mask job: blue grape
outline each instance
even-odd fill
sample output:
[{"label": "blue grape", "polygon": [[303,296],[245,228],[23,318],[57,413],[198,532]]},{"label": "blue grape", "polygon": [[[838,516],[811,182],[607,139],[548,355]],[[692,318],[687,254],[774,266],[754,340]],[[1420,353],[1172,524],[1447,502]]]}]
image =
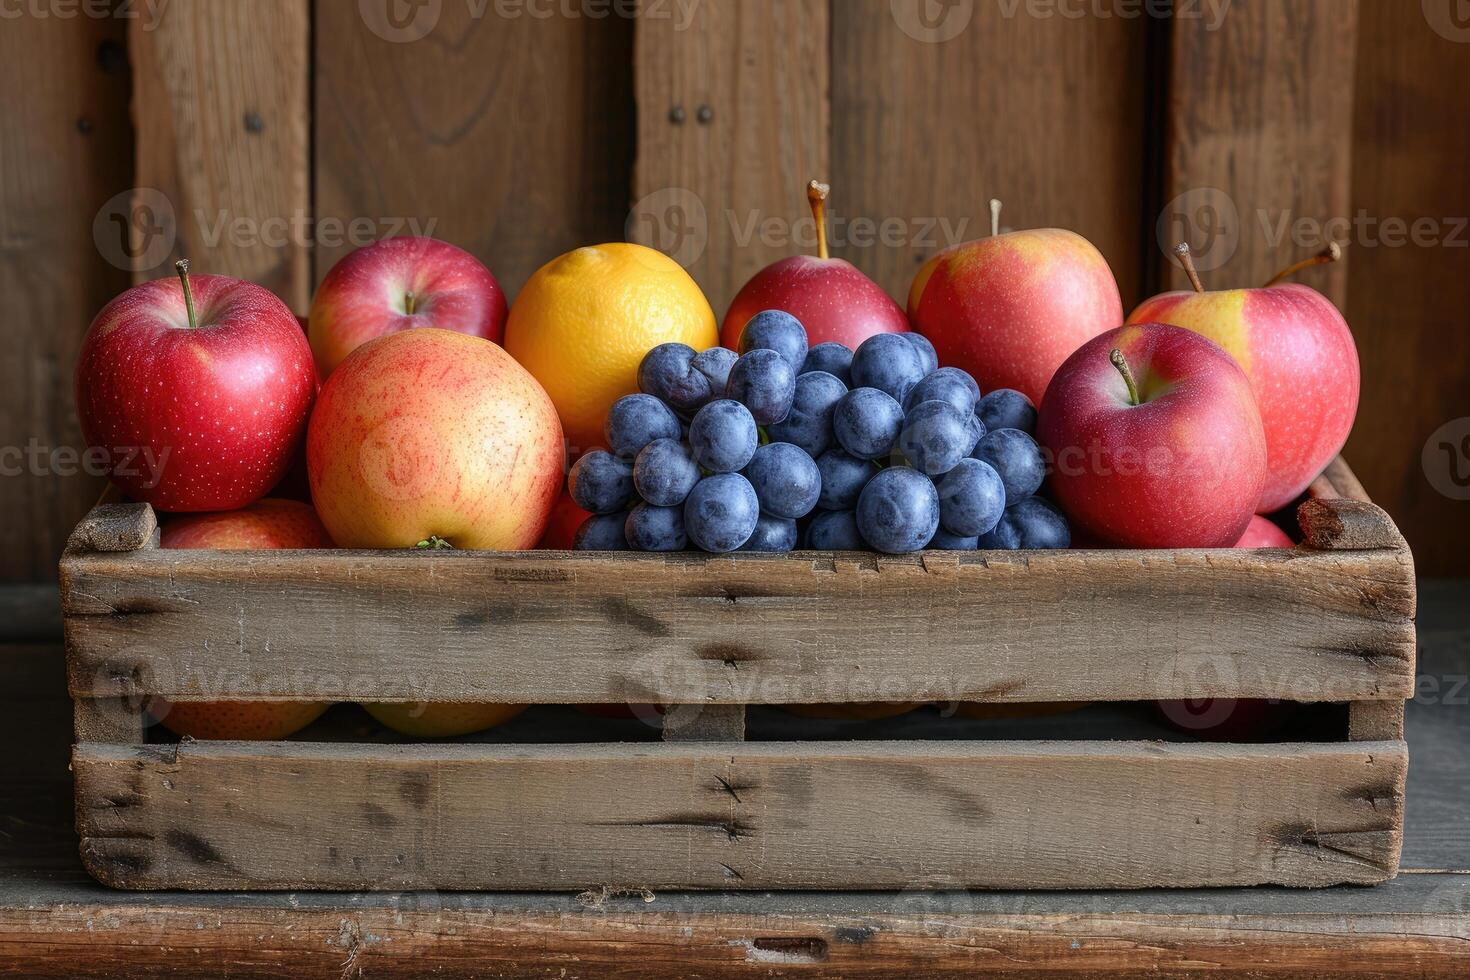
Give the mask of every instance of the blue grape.
[{"label": "blue grape", "polygon": [[979,547],[983,549],[1015,550],[1022,549],[1065,549],[1071,546],[1070,526],[1060,511],[1050,502],[1041,497],[1031,496],[1008,508],[995,528],[989,533],[980,537]]},{"label": "blue grape", "polygon": [[569,493],[578,506],[594,514],[610,514],[624,510],[632,496],[634,491],[631,463],[600,449],[585,454],[572,466],[568,478]]},{"label": "blue grape", "polygon": [[925,360],[918,347],[908,339],[910,334],[881,333],[869,337],[855,351],[851,367],[852,382],[855,386],[877,388],[902,403],[909,390],[929,373]]},{"label": "blue grape", "polygon": [[773,440],[798,446],[815,459],[829,448],[833,441],[832,420],[836,405],[849,389],[837,378],[825,372],[810,372],[796,377],[794,398],[790,412],[785,420],[768,427],[768,434]]},{"label": "blue grape", "polygon": [[975,408],[975,413],[985,424],[987,431],[1008,428],[1016,429],[1034,436],[1037,417],[1037,411],[1030,399],[1019,391],[1003,388],[994,390],[981,397]]},{"label": "blue grape", "polygon": [[803,449],[791,444],[777,442],[759,447],[744,472],[759,500],[762,511],[782,518],[793,519],[804,517],[816,506],[821,490],[821,476],[816,463]]},{"label": "blue grape", "polygon": [[609,447],[615,455],[626,458],[633,458],[647,445],[657,439],[678,439],[681,434],[681,423],[675,414],[663,401],[649,394],[631,394],[618,399],[609,409],[604,426],[604,433]]},{"label": "blue grape", "polygon": [[888,455],[893,449],[903,425],[903,411],[897,400],[877,388],[860,387],[852,390],[838,402],[833,415],[834,436],[841,447],[854,456],[865,459],[874,459]]},{"label": "blue grape", "polygon": [[800,372],[805,373],[821,371],[831,374],[839,379],[846,387],[851,387],[851,365],[853,357],[853,351],[841,343],[828,341],[810,348]]},{"label": "blue grape", "polygon": [[932,540],[939,525],[939,496],[932,480],[919,471],[908,467],[894,466],[883,470],[870,481],[860,495],[857,511],[857,523],[862,536],[873,549],[889,553],[907,553],[921,550]]},{"label": "blue grape", "polygon": [[900,335],[910,342],[919,354],[926,373],[931,373],[940,368],[937,353],[933,345],[926,336],[917,332],[907,332]]},{"label": "blue grape", "polygon": [[758,424],[769,425],[783,421],[790,412],[795,392],[795,372],[782,353],[767,349],[756,349],[740,356],[731,369],[725,397],[739,402],[748,408]]},{"label": "blue grape", "polygon": [[808,351],[808,340],[807,331],[798,319],[785,311],[775,310],[765,310],[757,314],[746,323],[741,332],[738,343],[739,352],[743,355],[753,350],[762,349],[775,350],[783,356],[790,366],[794,375],[800,373]]},{"label": "blue grape", "polygon": [[1036,441],[1026,433],[1016,429],[1001,428],[985,434],[976,445],[971,455],[990,464],[1000,476],[1005,486],[1007,508],[1036,493],[1045,479],[1045,459]]},{"label": "blue grape", "polygon": [[954,536],[972,537],[989,533],[1000,520],[1005,510],[1005,489],[1002,479],[989,463],[967,457],[937,482],[940,504],[941,527]]},{"label": "blue grape", "polygon": [[723,389],[713,389],[707,376],[695,368],[696,351],[683,343],[665,343],[652,348],[643,358],[638,371],[638,384],[640,391],[664,401],[675,411],[686,414],[694,412]]},{"label": "blue grape", "polygon": [[813,550],[832,551],[864,550],[865,544],[858,529],[855,511],[851,510],[817,512],[806,529],[806,547]]},{"label": "blue grape", "polygon": [[945,401],[927,401],[916,406],[907,413],[899,439],[899,448],[916,469],[931,477],[937,477],[951,470],[972,451],[983,432],[983,424],[968,410],[962,411]]},{"label": "blue grape", "polygon": [[709,380],[709,395],[690,411],[695,411],[710,400],[723,396],[727,386],[730,371],[739,356],[735,352],[727,348],[716,346],[696,354],[691,363],[694,369]]},{"label": "blue grape", "polygon": [[759,503],[754,490],[747,479],[738,473],[720,473],[703,479],[692,491],[684,506],[685,528],[689,538],[696,546],[708,552],[724,553],[739,549],[753,534],[759,517]]},{"label": "blue grape", "polygon": [[978,543],[978,536],[961,536],[952,534],[941,525],[935,533],[934,537],[927,545],[928,549],[961,551],[966,550],[976,550]]},{"label": "blue grape", "polygon": [[744,551],[769,552],[788,552],[794,550],[797,544],[798,532],[796,521],[763,513],[759,516],[755,529],[748,540],[738,549]]},{"label": "blue grape", "polygon": [[832,449],[822,454],[816,461],[821,479],[821,490],[817,505],[825,510],[850,510],[855,508],[862,489],[879,471],[873,462],[855,457],[839,449]]},{"label": "blue grape", "polygon": [[934,371],[927,375],[909,391],[904,402],[905,410],[910,409],[926,401],[936,400],[948,402],[965,414],[974,413],[980,394],[979,387],[969,374],[958,368],[946,367]]},{"label": "blue grape", "polygon": [[574,536],[573,550],[582,551],[623,551],[630,550],[625,534],[625,514],[619,513],[594,515],[585,520],[579,527]]},{"label": "blue grape", "polygon": [[700,478],[699,469],[689,448],[676,439],[662,438],[649,443],[638,455],[633,465],[633,483],[638,495],[649,504],[661,507],[674,507],[682,504]]},{"label": "blue grape", "polygon": [[699,465],[714,473],[732,473],[743,469],[754,455],[759,441],[756,423],[750,411],[738,402],[721,398],[709,403],[698,411],[690,425],[689,440],[694,458]]},{"label": "blue grape", "polygon": [[687,548],[688,540],[684,527],[683,508],[675,506],[655,506],[645,502],[635,506],[626,518],[624,531],[627,542],[633,550],[652,552],[682,551]]}]

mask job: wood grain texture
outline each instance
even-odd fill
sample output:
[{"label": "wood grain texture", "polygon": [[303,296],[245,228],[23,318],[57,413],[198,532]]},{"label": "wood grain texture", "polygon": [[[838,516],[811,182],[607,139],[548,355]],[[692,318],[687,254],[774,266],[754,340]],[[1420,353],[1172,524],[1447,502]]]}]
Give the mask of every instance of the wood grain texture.
[{"label": "wood grain texture", "polygon": [[[1463,43],[1463,25],[1452,20],[1456,4],[1363,3],[1353,135],[1353,205],[1367,220],[1353,248],[1346,312],[1364,363],[1362,401],[1349,448],[1373,497],[1396,516],[1425,575],[1466,575],[1470,567],[1470,407],[1470,332],[1464,328],[1465,311],[1470,305],[1470,276],[1465,275],[1470,252],[1470,185],[1444,163],[1470,157],[1470,129],[1460,124],[1464,91],[1470,87],[1470,44]],[[1439,16],[1448,36],[1435,28],[1429,17]]]},{"label": "wood grain texture", "polygon": [[92,509],[75,528],[68,540],[67,549],[73,553],[114,553],[138,551],[159,547],[160,528],[156,513],[148,504],[130,502],[103,503]]},{"label": "wood grain texture", "polygon": [[690,4],[688,17],[674,15],[682,4],[661,5],[670,16],[641,16],[636,25],[635,85],[638,107],[638,156],[629,229],[632,240],[664,250],[686,265],[721,318],[736,293],[754,273],[776,259],[815,248],[815,233],[805,195],[807,181],[827,178],[829,166],[829,3],[825,0],[745,0],[739,3]]},{"label": "wood grain texture", "polygon": [[180,698],[502,701],[539,703],[632,702],[725,704],[857,701],[1055,701],[1228,696],[1316,700],[1401,699],[1411,695],[1414,645],[1412,559],[1405,553],[1295,551],[927,553],[899,558],[859,553],[712,556],[603,553],[221,552],[157,551],[69,556],[62,568],[70,686],[75,696],[163,695]]},{"label": "wood grain texture", "polygon": [[[348,227],[356,219],[373,239],[393,234],[427,233],[467,249],[487,264],[512,298],[532,272],[561,253],[588,243],[623,240],[633,149],[631,61],[633,22],[600,4],[601,16],[586,16],[580,4],[452,3],[420,5],[407,33],[376,33],[363,14],[371,5],[324,2],[316,6],[314,124],[317,216]],[[321,238],[316,253],[316,281],[360,241]]]},{"label": "wood grain texture", "polygon": [[132,182],[132,136],[128,116],[129,81],[124,20],[107,16],[29,16],[16,6],[0,30],[0,88],[7,93],[0,110],[0,290],[7,298],[5,342],[0,349],[0,480],[0,581],[55,581],[57,560],[70,530],[96,499],[101,478],[87,473],[80,454],[82,440],[72,401],[72,372],[86,329],[99,308],[130,283],[121,249],[111,249],[119,230],[108,217],[126,218],[127,192]]},{"label": "wood grain texture", "polygon": [[1155,743],[844,743],[528,746],[193,743],[164,746],[79,745],[74,754],[82,861],[103,883],[122,888],[572,889],[597,886],[693,889],[916,888],[937,880],[963,887],[1128,887],[1379,882],[1397,873],[1406,751],[1402,742],[1252,746],[1162,745]]},{"label": "wood grain texture", "polygon": [[310,6],[297,0],[252,0],[248,5],[222,0],[197,0],[169,5],[154,25],[135,20],[128,35],[134,75],[134,114],[137,131],[137,184],[141,201],[167,200],[163,233],[175,241],[156,263],[136,271],[138,282],[172,274],[172,262],[187,256],[196,272],[238,276],[271,289],[301,315],[310,302],[311,274],[309,76]]},{"label": "wood grain texture", "polygon": [[[1062,16],[1056,6],[1051,16],[1007,15],[1008,5],[891,3],[887,0],[846,0],[832,5],[832,210],[837,216],[900,220],[909,230],[900,242],[842,243],[834,252],[853,262],[903,303],[919,265],[941,247],[989,234],[988,200],[995,196],[1006,204],[1001,224],[1006,228],[1062,227],[1074,229],[1098,246],[1116,273],[1126,310],[1140,298],[1144,187],[1148,18]],[[955,37],[935,44],[922,40],[923,12],[955,18],[971,17]]]},{"label": "wood grain texture", "polygon": [[[1213,288],[1259,286],[1289,264],[1321,250],[1331,238],[1348,235],[1343,223],[1351,214],[1354,66],[1358,35],[1359,0],[1259,0],[1229,5],[1218,22],[1204,16],[1171,18],[1171,69],[1166,112],[1162,241],[1155,237],[1157,263],[1165,289],[1189,289],[1188,281],[1167,250],[1181,235],[1191,243],[1206,284]],[[1302,273],[1296,279],[1320,289],[1341,307],[1345,301],[1348,269],[1356,250],[1344,239],[1346,260]]]}]

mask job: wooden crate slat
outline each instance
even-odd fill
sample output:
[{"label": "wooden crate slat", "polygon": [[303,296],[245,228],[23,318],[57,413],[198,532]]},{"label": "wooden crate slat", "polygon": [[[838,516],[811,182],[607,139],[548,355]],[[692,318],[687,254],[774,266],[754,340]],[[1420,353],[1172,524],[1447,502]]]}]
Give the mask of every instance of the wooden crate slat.
[{"label": "wooden crate slat", "polygon": [[79,745],[75,753],[82,852],[89,869],[110,885],[129,888],[578,889],[597,886],[712,889],[974,887],[1121,887],[1282,884],[1305,886],[1383,881],[1396,872],[1406,750],[1402,742],[1236,746],[1182,745],[1143,742],[927,743],[829,743],[531,746],[192,743],[174,746]]},{"label": "wooden crate slat", "polygon": [[1412,695],[1414,582],[1408,553],[1406,552],[1223,551],[928,554],[905,557],[813,553],[788,556],[661,556],[587,553],[221,552],[156,551],[73,556],[62,567],[71,690],[80,697],[153,693],[182,698],[237,697],[542,702],[783,703],[890,700],[1050,701],[1227,696],[1322,700],[1401,699]]}]

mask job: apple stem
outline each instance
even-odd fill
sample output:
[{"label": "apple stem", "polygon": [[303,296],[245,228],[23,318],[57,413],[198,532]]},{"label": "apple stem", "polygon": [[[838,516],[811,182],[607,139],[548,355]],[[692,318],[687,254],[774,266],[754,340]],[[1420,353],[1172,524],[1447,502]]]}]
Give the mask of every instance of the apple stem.
[{"label": "apple stem", "polygon": [[189,260],[181,259],[176,262],[175,267],[182,284],[183,295],[185,300],[190,329],[198,329],[197,317],[189,277]]},{"label": "apple stem", "polygon": [[1342,248],[1335,242],[1331,242],[1321,252],[1293,264],[1279,272],[1266,283],[1265,287],[1273,286],[1303,270],[1317,265],[1328,264],[1339,261],[1342,256]]},{"label": "apple stem", "polygon": [[452,550],[453,546],[450,542],[436,535],[435,535],[419,542],[414,546],[416,550]]},{"label": "apple stem", "polygon": [[1184,269],[1196,293],[1204,293],[1205,289],[1194,264],[1190,247],[1187,242],[1180,242],[1173,247],[1173,252]]},{"label": "apple stem", "polygon": [[406,291],[404,299],[405,311],[406,315],[414,315],[416,307],[416,295],[411,291]]},{"label": "apple stem", "polygon": [[991,237],[999,236],[1000,226],[1000,218],[1002,207],[1002,202],[998,199],[991,198],[989,202],[990,215],[991,221]]},{"label": "apple stem", "polygon": [[814,179],[808,185],[807,194],[816,225],[818,257],[824,260],[830,258],[827,239],[826,218],[826,201],[830,191],[830,185]]},{"label": "apple stem", "polygon": [[1110,351],[1110,359],[1112,363],[1122,376],[1127,386],[1130,406],[1138,406],[1140,402],[1138,390],[1134,377],[1121,350],[1115,348]]}]

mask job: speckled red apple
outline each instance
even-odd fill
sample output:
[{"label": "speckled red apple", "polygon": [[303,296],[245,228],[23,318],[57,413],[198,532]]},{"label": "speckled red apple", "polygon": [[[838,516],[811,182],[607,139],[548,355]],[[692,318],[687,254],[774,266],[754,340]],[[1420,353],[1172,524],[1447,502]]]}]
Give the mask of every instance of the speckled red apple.
[{"label": "speckled red apple", "polygon": [[86,444],[104,454],[113,482],[129,496],[163,511],[216,511],[238,509],[260,498],[281,480],[303,435],[318,385],[310,349],[290,308],[268,291],[248,282],[220,276],[189,275],[183,261],[178,279],[158,279],[124,291],[97,315],[84,342],[75,373],[75,398]]},{"label": "speckled red apple", "polygon": [[437,329],[414,329],[370,341],[347,358],[324,384],[310,425],[307,456],[312,493],[319,515],[334,540],[345,548],[403,548],[430,541],[465,549],[519,550],[533,547],[544,533],[552,506],[561,491],[565,468],[563,433],[554,405],[537,381],[501,347],[478,337]]},{"label": "speckled red apple", "polygon": [[[1091,243],[1075,232],[1059,229],[1036,229],[1011,232],[953,246],[938,253],[921,267],[912,284],[908,300],[909,322],[933,343],[942,365],[960,367],[972,375],[984,391],[1012,387],[1038,405],[1056,368],[1084,342],[1123,323],[1123,312],[1117,283],[1105,259]],[[998,232],[998,202],[992,202],[992,232]]]},{"label": "speckled red apple", "polygon": [[855,350],[864,340],[877,333],[906,332],[911,328],[901,308],[879,285],[846,260],[829,257],[825,224],[825,203],[830,187],[813,180],[807,190],[817,227],[818,256],[796,255],[773,263],[754,275],[740,290],[726,314],[721,329],[721,345],[738,351],[740,334],[747,322],[763,310],[782,310],[798,318],[806,329],[810,346],[835,341]]},{"label": "speckled red apple", "polygon": [[310,341],[323,380],[354,350],[371,339],[414,328],[435,327],[501,342],[509,310],[505,295],[491,271],[471,254],[449,243],[426,237],[399,237],[384,240],[353,251],[333,266],[316,291],[309,316]]},{"label": "speckled red apple", "polygon": [[[1289,283],[1251,289],[1178,291],[1166,293],[1147,300],[1130,315],[1129,322],[1165,322],[1194,331],[1218,343],[1238,361],[1252,384],[1267,435],[1268,478],[1259,509],[1265,514],[1290,504],[1340,452],[1351,431],[1360,395],[1360,363],[1350,328],[1333,303],[1320,293],[1304,285]],[[1285,271],[1277,280],[1305,265],[1336,258],[1338,251],[1334,247]],[[1175,252],[1188,262],[1187,248]],[[1199,283],[1197,274],[1190,270],[1192,281]]]}]

